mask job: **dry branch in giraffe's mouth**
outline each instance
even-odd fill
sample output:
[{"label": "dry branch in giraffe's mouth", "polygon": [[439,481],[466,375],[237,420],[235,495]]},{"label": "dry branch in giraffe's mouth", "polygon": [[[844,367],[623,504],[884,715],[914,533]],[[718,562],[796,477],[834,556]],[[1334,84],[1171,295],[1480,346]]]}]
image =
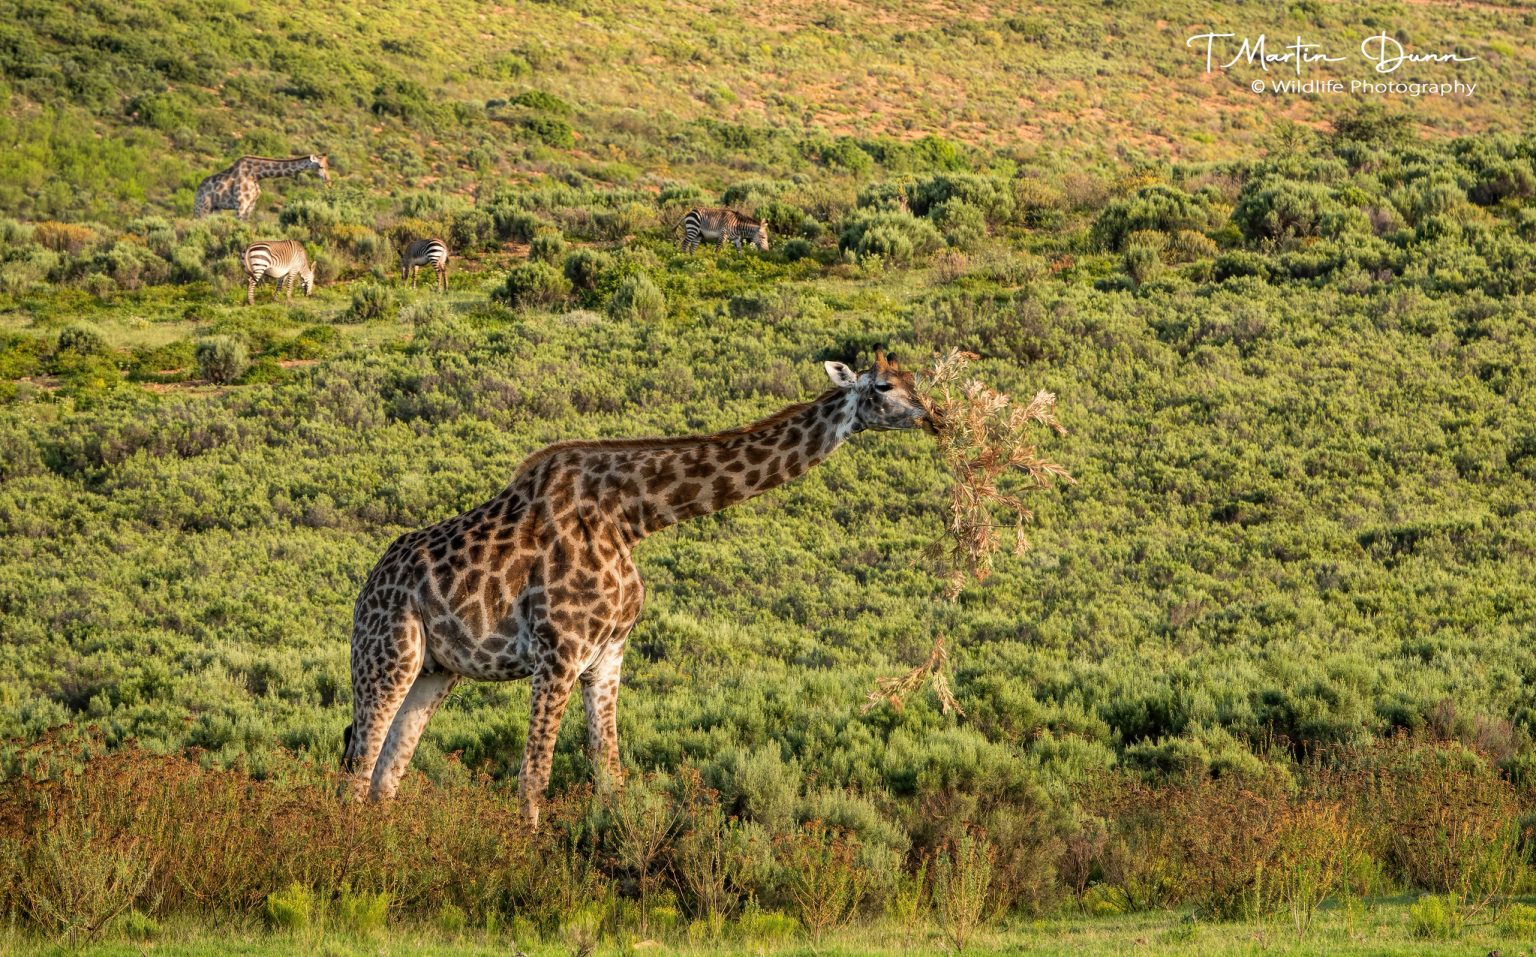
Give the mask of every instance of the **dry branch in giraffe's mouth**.
[{"label": "dry branch in giraffe's mouth", "polygon": [[[951,477],[948,498],[948,517],[944,535],[931,544],[928,552],[945,568],[948,598],[956,598],[967,580],[983,581],[991,572],[994,555],[1000,545],[995,530],[1011,525],[1015,531],[1016,552],[1028,547],[1023,528],[1033,515],[1019,496],[1031,490],[1050,488],[1056,480],[1076,484],[1064,467],[1039,456],[1032,437],[1037,426],[1065,435],[1066,430],[1055,417],[1055,395],[1040,390],[1027,405],[1015,405],[1010,397],[975,380],[961,381],[963,370],[979,357],[955,349],[916,374],[916,397],[927,413],[922,426],[936,437],[942,462]],[[942,634],[935,639],[927,660],[904,674],[880,678],[866,697],[865,711],[884,703],[900,711],[907,697],[931,683],[943,712],[963,713],[945,674],[948,657]],[[1007,522],[997,522],[1000,512]]]},{"label": "dry branch in giraffe's mouth", "polygon": [[1056,481],[1075,483],[1065,468],[1039,455],[1033,436],[1040,426],[1065,436],[1066,430],[1055,417],[1056,395],[1040,390],[1028,404],[1016,404],[1009,396],[973,379],[961,380],[966,367],[978,358],[974,353],[950,350],[917,375],[917,398],[928,414],[929,431],[935,435],[944,467],[951,477],[945,534],[930,547],[947,572],[949,598],[956,597],[967,580],[983,581],[991,572],[995,554],[1000,546],[996,530],[1012,526],[1018,553],[1028,547],[1023,525],[1034,517],[1020,496],[1032,490],[1051,488]]}]

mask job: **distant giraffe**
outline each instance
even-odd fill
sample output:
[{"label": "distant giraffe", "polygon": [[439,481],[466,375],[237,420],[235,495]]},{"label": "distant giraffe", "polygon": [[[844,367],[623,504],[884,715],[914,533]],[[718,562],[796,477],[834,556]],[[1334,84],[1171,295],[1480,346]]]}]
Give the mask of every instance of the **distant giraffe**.
[{"label": "distant giraffe", "polygon": [[411,286],[415,287],[418,269],[424,265],[430,265],[434,268],[438,282],[443,292],[447,292],[446,265],[450,255],[445,242],[435,238],[416,240],[408,244],[402,253],[402,280],[409,280]]},{"label": "distant giraffe", "polygon": [[824,364],[834,387],[817,398],[745,426],[705,436],[560,442],[528,456],[501,494],[469,512],[396,539],[368,576],[355,605],[352,645],[353,724],[346,730],[343,759],[354,797],[392,798],[429,718],[461,677],[498,681],[532,677],[531,720],[518,779],[524,816],[536,827],[559,726],[571,692],[580,681],[585,705],[588,747],[600,775],[614,782],[620,776],[615,704],[626,640],[642,609],[643,586],[630,552],[647,535],[688,518],[720,510],[791,480],[822,461],[855,432],[937,426],[914,397],[913,377],[877,352],[874,367],[859,375],[838,361]]},{"label": "distant giraffe", "polygon": [[285,159],[277,159],[249,156],[242,157],[229,167],[205,178],[195,192],[194,217],[205,216],[216,210],[236,210],[238,218],[247,218],[261,192],[257,180],[271,177],[296,175],[309,170],[316,170],[324,182],[330,183],[328,157],[323,154]]}]

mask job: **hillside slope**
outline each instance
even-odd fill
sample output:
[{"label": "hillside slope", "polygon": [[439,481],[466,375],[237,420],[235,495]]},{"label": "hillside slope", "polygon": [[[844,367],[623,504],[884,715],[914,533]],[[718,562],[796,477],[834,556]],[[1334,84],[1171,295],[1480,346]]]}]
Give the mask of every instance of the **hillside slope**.
[{"label": "hillside slope", "polygon": [[[1218,160],[1250,155],[1280,117],[1319,127],[1357,101],[1349,96],[1261,97],[1248,89],[1255,67],[1209,77],[1187,37],[1212,30],[1323,42],[1331,52],[1351,53],[1371,30],[1389,30],[1416,50],[1454,52],[1477,59],[1448,68],[1416,64],[1395,76],[1479,82],[1474,98],[1424,97],[1411,102],[1414,119],[1433,135],[1517,128],[1530,109],[1536,20],[1529,6],[1482,4],[1292,4],[1283,14],[1234,3],[1037,4],[1017,13],[976,2],[706,4],[596,0],[499,6],[449,0],[424,8],[400,2],[334,7],[237,0],[24,3],[0,2],[0,139],[11,154],[0,174],[0,209],[31,218],[122,220],[149,211],[185,215],[197,180],[242,153],[286,154],[328,151],[343,181],[383,189],[436,184],[451,190],[557,163],[595,168],[607,182],[674,177],[717,184],[740,172],[869,165],[849,145],[860,141],[878,158],[883,142],[935,135],[1051,167],[1159,159]],[[571,106],[564,116],[534,119],[517,99],[531,91],[553,94]],[[1317,68],[1316,76],[1368,76],[1368,67],[1354,62]]]}]

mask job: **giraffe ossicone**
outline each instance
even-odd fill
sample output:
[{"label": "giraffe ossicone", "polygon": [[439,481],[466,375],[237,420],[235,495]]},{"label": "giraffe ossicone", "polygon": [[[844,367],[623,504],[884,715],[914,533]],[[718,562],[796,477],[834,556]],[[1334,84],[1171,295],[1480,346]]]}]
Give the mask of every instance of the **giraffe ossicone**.
[{"label": "giraffe ossicone", "polygon": [[914,378],[877,351],[875,365],[860,374],[837,362],[825,363],[833,389],[746,426],[706,435],[555,443],[527,457],[503,492],[470,511],[394,540],[367,578],[355,605],[352,645],[353,717],[343,755],[353,797],[392,798],[429,719],[459,679],[533,681],[529,730],[519,775],[519,795],[527,819],[536,826],[561,719],[575,686],[581,685],[592,764],[610,781],[621,780],[615,707],[625,643],[642,609],[643,587],[631,550],[647,535],[689,518],[711,513],[770,490],[816,466],[857,431],[936,427],[914,393]]}]

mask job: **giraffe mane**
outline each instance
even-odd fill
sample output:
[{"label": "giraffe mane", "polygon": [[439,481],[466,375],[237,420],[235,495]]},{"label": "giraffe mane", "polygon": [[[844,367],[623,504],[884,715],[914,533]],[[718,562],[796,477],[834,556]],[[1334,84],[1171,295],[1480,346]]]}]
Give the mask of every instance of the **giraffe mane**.
[{"label": "giraffe mane", "polygon": [[554,443],[532,453],[521,463],[514,476],[521,475],[560,452],[576,450],[632,451],[673,449],[722,443],[770,428],[843,391],[835,388],[824,392],[815,399],[791,405],[763,419],[721,431],[699,435],[577,440],[567,440]]}]

